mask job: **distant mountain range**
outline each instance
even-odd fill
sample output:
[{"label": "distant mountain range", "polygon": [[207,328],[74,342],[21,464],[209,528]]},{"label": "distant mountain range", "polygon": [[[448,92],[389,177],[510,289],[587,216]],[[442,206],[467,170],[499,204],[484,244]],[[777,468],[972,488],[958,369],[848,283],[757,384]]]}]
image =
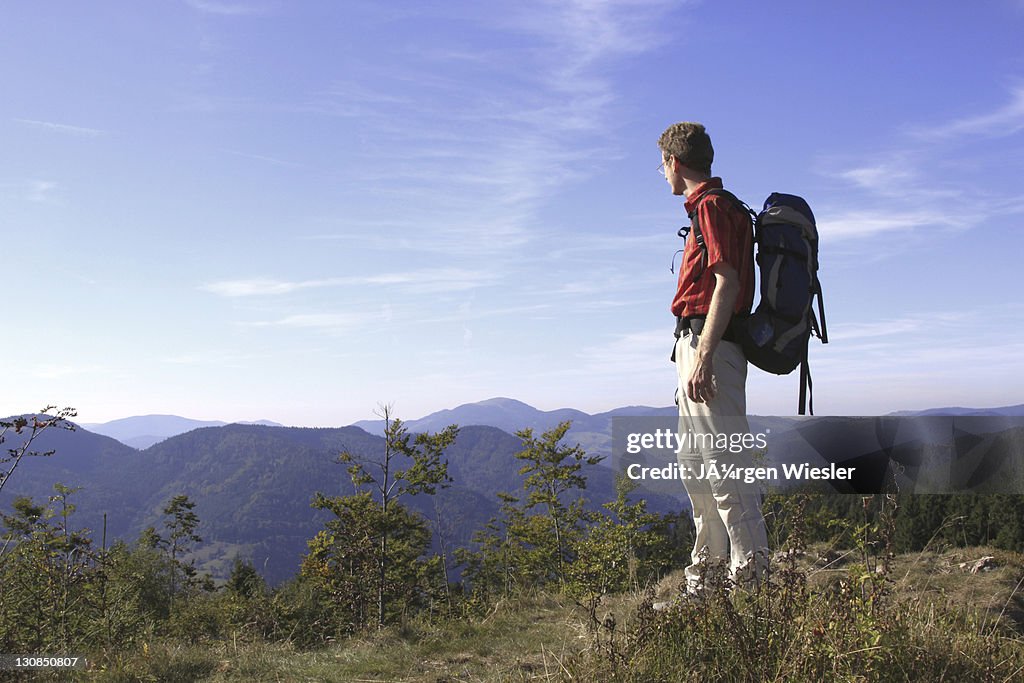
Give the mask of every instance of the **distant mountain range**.
[{"label": "distant mountain range", "polygon": [[952,407],[940,408],[916,411],[899,411],[891,414],[898,416],[966,416],[989,417],[1017,417],[1024,416],[1024,404],[1012,406],[980,409],[974,408]]},{"label": "distant mountain range", "polygon": [[[173,496],[186,493],[195,503],[204,542],[195,556],[203,570],[225,578],[236,555],[253,561],[272,584],[294,575],[309,538],[322,528],[328,514],[309,507],[314,494],[338,495],[352,492],[352,484],[336,457],[345,450],[371,459],[383,450],[382,422],[369,421],[341,428],[298,428],[259,424],[209,423],[171,416],[145,416],[75,429],[47,431],[34,446],[40,451],[55,450],[54,456],[26,458],[0,493],[0,510],[8,511],[15,496],[28,495],[41,502],[52,494],[54,482],[82,489],[74,495],[76,527],[92,528],[94,542],[121,540],[133,541],[147,525],[162,530],[162,510]],[[606,454],[610,449],[612,418],[620,416],[673,416],[676,408],[627,407],[593,415],[574,410],[541,411],[519,401],[497,398],[435,413],[406,423],[412,431],[436,431],[451,423],[460,425],[459,438],[446,454],[454,483],[435,497],[414,498],[410,504],[435,525],[434,540],[449,548],[470,545],[473,534],[498,512],[497,493],[521,491],[520,461],[515,458],[523,443],[510,433],[528,427],[540,433],[567,419],[574,421],[567,442],[580,444],[591,454]],[[585,495],[594,510],[614,498],[614,470],[610,467],[590,467]],[[659,490],[646,489],[643,494],[653,512],[678,512],[687,505],[681,486]],[[901,414],[1023,416],[1024,405],[984,410],[953,408]],[[795,419],[783,417],[751,417],[752,432],[769,428],[780,435]],[[16,446],[15,436],[9,433],[4,448]],[[159,443],[140,447],[146,438],[160,438]],[[779,439],[778,448],[788,451],[791,442]]]},{"label": "distant mountain range", "polygon": [[[566,408],[549,411],[542,411],[518,400],[507,398],[494,398],[480,402],[464,404],[457,407],[436,412],[422,418],[406,421],[406,425],[414,432],[436,432],[451,424],[462,426],[485,426],[494,427],[510,434],[526,429],[531,429],[538,435],[566,421],[571,421],[572,425],[565,440],[577,443],[590,453],[605,455],[610,452],[611,440],[611,418],[621,416],[672,416],[677,414],[676,406],[666,407],[630,406],[592,415],[578,410]],[[384,420],[359,421],[353,425],[373,434],[382,435],[384,430]]]},{"label": "distant mountain range", "polygon": [[[610,418],[636,416],[671,416],[676,414],[676,407],[628,406],[593,415],[571,408],[543,411],[515,399],[498,397],[439,411],[417,419],[403,420],[412,432],[436,432],[451,424],[462,426],[490,426],[511,434],[528,427],[540,434],[566,420],[573,421],[569,437],[589,451],[606,452],[610,443]],[[149,415],[124,418],[104,423],[82,423],[82,427],[94,433],[111,437],[126,445],[141,450],[166,439],[200,428],[226,426],[227,422],[197,420],[171,415]],[[947,407],[916,411],[899,411],[891,414],[898,416],[930,416],[941,415],[964,416],[1024,416],[1024,404],[1014,406],[990,408]],[[383,435],[384,420],[365,420],[352,424],[371,434]],[[277,422],[261,421],[235,423],[281,427]],[[755,418],[751,421],[770,422],[776,418]]]},{"label": "distant mountain range", "polygon": [[[171,415],[147,415],[123,418],[104,423],[84,423],[80,426],[94,433],[111,437],[124,444],[140,450],[171,437],[197,429],[207,427],[226,426],[227,422],[197,420]],[[274,422],[262,420],[254,422],[243,422],[238,424],[250,424],[270,426],[283,426]]]},{"label": "distant mountain range", "polygon": [[[676,415],[675,406],[659,408],[643,406],[625,407],[594,415],[568,408],[550,411],[541,411],[525,403],[510,398],[495,398],[440,411],[418,419],[402,420],[412,432],[436,432],[451,424],[462,426],[491,426],[511,434],[529,427],[539,434],[567,420],[572,420],[572,429],[567,437],[591,452],[607,452],[610,444],[610,417],[641,415],[653,416]],[[226,422],[197,420],[171,415],[149,415],[124,418],[104,423],[82,423],[82,427],[94,433],[111,437],[126,445],[142,450],[171,437],[200,428],[226,426]],[[352,424],[371,434],[384,435],[384,420],[365,420]],[[263,421],[235,423],[282,427],[277,422]]]}]

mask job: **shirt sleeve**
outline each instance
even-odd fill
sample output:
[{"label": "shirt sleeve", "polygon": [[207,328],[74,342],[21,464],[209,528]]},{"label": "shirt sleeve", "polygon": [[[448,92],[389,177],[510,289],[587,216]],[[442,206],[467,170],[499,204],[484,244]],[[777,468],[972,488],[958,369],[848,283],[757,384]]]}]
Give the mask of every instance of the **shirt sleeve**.
[{"label": "shirt sleeve", "polygon": [[745,261],[743,250],[745,242],[743,231],[751,229],[746,221],[741,222],[737,219],[736,210],[732,207],[728,198],[714,196],[700,204],[698,220],[707,250],[707,269],[711,269],[717,263],[726,263],[734,268],[738,273],[742,272]]}]

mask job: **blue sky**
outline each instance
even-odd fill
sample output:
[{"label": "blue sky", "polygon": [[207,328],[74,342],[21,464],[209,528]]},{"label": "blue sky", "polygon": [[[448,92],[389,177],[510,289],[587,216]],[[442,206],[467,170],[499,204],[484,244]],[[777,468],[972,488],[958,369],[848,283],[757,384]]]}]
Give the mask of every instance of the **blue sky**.
[{"label": "blue sky", "polygon": [[[670,405],[673,389],[669,265],[685,215],[657,170],[659,133],[675,120],[704,121],[716,145],[715,173],[752,206],[775,190],[804,195],[819,218],[823,283],[832,344],[811,347],[818,414],[867,414],[950,405],[990,406],[1024,403],[1024,305],[1018,289],[1024,243],[1024,2],[715,3],[646,1],[379,3],[188,0],[179,2],[12,3],[0,10],[0,72],[6,95],[0,102],[0,221],[7,307],[0,351],[5,367],[0,415],[30,411],[51,403],[75,406],[86,423],[155,412],[225,420],[270,419],[293,425],[330,426],[367,418],[381,401],[406,418],[494,396],[511,396],[545,409],[571,406],[593,412],[629,404]],[[748,404],[754,414],[792,414],[797,380],[750,371]]]}]

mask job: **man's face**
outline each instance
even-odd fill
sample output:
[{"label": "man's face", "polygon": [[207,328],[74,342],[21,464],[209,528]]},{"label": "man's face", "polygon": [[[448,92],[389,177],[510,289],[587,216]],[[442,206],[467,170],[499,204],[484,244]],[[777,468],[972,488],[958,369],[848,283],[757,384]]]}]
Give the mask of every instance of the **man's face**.
[{"label": "man's face", "polygon": [[663,170],[665,178],[673,192],[673,195],[680,195],[684,194],[685,184],[677,171],[679,163],[677,159],[672,155],[668,155],[667,157],[663,156]]}]

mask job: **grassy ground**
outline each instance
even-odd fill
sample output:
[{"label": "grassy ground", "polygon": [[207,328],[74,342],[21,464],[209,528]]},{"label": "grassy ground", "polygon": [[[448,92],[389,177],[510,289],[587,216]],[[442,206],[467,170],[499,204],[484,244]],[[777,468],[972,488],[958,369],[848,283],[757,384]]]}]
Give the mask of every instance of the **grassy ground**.
[{"label": "grassy ground", "polygon": [[561,670],[559,662],[581,650],[585,635],[582,616],[570,602],[548,595],[503,601],[488,615],[478,619],[435,624],[416,622],[355,638],[314,652],[300,652],[286,644],[216,642],[200,646],[156,642],[143,652],[130,653],[121,664],[121,670],[87,674],[87,681],[204,681],[291,682],[308,681],[344,683],[383,682],[409,683],[558,681]]},{"label": "grassy ground", "polygon": [[[582,681],[587,683],[677,681],[985,681],[1011,683],[1024,679],[1024,556],[981,547],[897,556],[883,580],[867,583],[886,587],[885,595],[863,603],[860,594],[865,568],[854,555],[831,552],[819,546],[798,559],[796,570],[807,579],[804,601],[785,606],[775,594],[767,598],[734,596],[728,604],[712,602],[704,608],[683,607],[657,616],[642,606],[651,596],[623,595],[606,598],[597,615],[605,625],[595,632],[588,628],[589,617],[569,600],[547,595],[502,601],[486,617],[442,624],[412,623],[310,652],[297,651],[286,644],[216,642],[193,646],[155,641],[139,651],[127,653],[107,670],[79,674],[78,681],[296,681],[403,683]],[[975,574],[965,572],[957,565],[993,554],[996,568]],[[682,577],[677,573],[661,582],[661,593],[670,596]]]},{"label": "grassy ground", "polygon": [[[923,681],[1024,683],[1024,556],[984,547],[912,554],[894,557],[885,573],[853,552],[841,553],[818,546],[796,559],[790,576],[807,581],[756,594],[738,594],[724,601],[714,597],[706,603],[681,605],[665,614],[643,616],[630,598],[611,606],[615,621],[626,624],[633,638],[607,638],[599,656],[585,656],[569,662],[569,680],[639,682],[721,681],[807,683],[820,681],[877,682]],[[658,599],[670,597],[680,588],[681,572],[660,583]],[[973,574],[960,567],[986,556],[994,556],[993,569]]]}]

